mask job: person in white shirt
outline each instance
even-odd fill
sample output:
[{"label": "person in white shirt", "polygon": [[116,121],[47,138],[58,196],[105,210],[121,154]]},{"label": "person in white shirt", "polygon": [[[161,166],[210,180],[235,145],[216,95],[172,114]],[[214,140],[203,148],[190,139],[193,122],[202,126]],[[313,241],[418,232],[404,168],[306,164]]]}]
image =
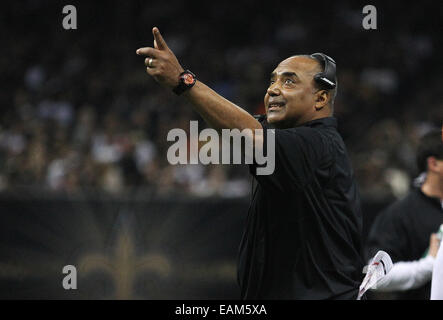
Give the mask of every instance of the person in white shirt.
[{"label": "person in white shirt", "polygon": [[430,299],[432,273],[440,242],[436,234],[443,221],[443,210],[442,206],[443,194],[443,152],[442,131],[434,130],[425,135],[420,142],[417,153],[417,162],[419,171],[422,172],[422,183],[414,186],[406,197],[395,202],[377,216],[372,226],[366,245],[366,259],[372,257],[377,251],[382,250],[389,254],[394,264],[392,269],[373,291],[391,292],[393,297],[397,299],[422,299],[426,300]]},{"label": "person in white shirt", "polygon": [[432,276],[431,291],[431,300],[443,300],[443,250],[441,245],[434,263],[434,267]]}]

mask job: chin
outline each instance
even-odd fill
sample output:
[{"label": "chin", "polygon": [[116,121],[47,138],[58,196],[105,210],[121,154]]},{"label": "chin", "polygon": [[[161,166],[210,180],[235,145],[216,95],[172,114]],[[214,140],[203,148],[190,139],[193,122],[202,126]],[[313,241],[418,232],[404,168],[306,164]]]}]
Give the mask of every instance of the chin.
[{"label": "chin", "polygon": [[269,116],[271,117],[267,116],[267,122],[277,128],[283,127],[284,125],[284,118],[273,115]]}]

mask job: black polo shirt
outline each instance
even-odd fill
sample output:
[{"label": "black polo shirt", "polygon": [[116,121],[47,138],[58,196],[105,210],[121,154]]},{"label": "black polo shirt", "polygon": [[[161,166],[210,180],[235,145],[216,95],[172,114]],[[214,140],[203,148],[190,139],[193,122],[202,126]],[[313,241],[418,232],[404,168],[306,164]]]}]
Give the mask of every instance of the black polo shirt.
[{"label": "black polo shirt", "polygon": [[335,118],[329,117],[311,121],[295,128],[283,129],[271,129],[268,124],[262,122],[266,146],[267,130],[275,135],[275,169],[272,175],[256,175],[256,165],[250,165],[250,170],[256,182],[239,251],[238,268],[238,277],[242,299],[356,299],[359,287],[364,275],[362,271],[364,264],[361,245],[362,217],[359,194],[343,140],[337,131],[337,123]]},{"label": "black polo shirt", "polygon": [[[395,202],[379,214],[372,225],[366,246],[366,260],[378,250],[384,250],[390,255],[393,262],[408,261],[413,261],[418,260],[423,257],[429,246],[431,233],[436,233],[443,222],[443,211],[440,199],[426,196],[419,188],[415,187],[404,198]],[[430,300],[431,280],[419,288],[401,292],[394,292],[392,298],[401,299],[411,299],[415,300],[419,299]]]}]

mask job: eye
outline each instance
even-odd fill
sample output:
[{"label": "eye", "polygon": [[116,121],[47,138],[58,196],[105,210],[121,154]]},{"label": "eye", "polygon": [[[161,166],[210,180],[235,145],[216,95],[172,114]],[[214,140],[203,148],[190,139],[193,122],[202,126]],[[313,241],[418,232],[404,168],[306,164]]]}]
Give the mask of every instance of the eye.
[{"label": "eye", "polygon": [[294,84],[295,82],[291,79],[286,79],[285,82],[285,84]]},{"label": "eye", "polygon": [[275,80],[271,79],[269,82],[269,84],[270,86],[274,84],[275,82]]}]

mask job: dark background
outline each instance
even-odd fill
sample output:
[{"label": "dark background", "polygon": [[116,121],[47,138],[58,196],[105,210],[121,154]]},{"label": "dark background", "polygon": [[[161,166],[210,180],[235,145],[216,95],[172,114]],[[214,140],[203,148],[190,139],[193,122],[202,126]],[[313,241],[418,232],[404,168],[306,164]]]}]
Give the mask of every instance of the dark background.
[{"label": "dark background", "polygon": [[[260,3],[255,1],[217,2],[179,1],[12,1],[1,6],[0,17],[1,54],[0,127],[0,298],[189,299],[239,298],[236,283],[236,254],[248,205],[251,181],[245,166],[213,165],[170,166],[167,160],[167,132],[173,128],[189,129],[189,120],[199,120],[200,130],[206,126],[189,105],[156,84],[144,71],[143,59],[134,55],[137,48],[152,45],[152,27],[157,26],[183,66],[192,70],[199,79],[227,98],[254,114],[263,112],[263,99],[270,73],[280,61],[294,54],[323,52],[336,59],[339,85],[335,114],[351,158],[363,200],[365,239],[373,219],[383,207],[405,194],[418,174],[415,164],[415,151],[419,137],[434,127],[441,127],[443,117],[441,57],[442,5],[434,1],[406,3],[377,1],[369,3],[354,1],[309,2],[301,1]],[[61,287],[63,265],[78,266],[78,291],[66,291]],[[365,4],[376,5],[378,30],[364,30],[362,9]],[[77,30],[64,30],[62,8],[69,3],[77,8]]]}]

